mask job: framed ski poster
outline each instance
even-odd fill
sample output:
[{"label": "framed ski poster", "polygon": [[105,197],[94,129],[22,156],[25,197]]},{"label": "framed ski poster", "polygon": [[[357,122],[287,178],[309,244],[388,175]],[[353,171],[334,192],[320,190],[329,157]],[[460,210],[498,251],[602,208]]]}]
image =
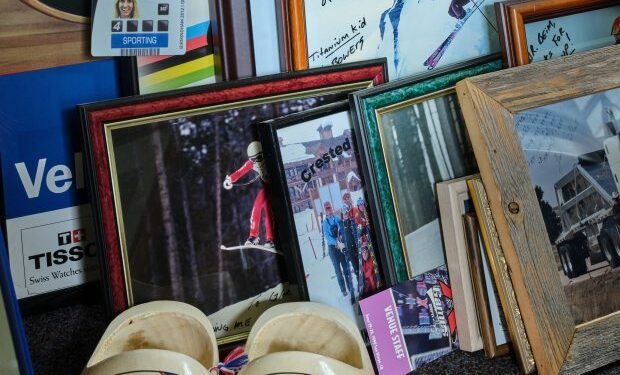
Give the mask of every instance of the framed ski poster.
[{"label": "framed ski poster", "polygon": [[376,187],[369,196],[371,211],[379,212],[377,225],[386,230],[377,232],[389,246],[385,262],[398,281],[403,282],[414,276],[435,268],[445,263],[436,196],[435,183],[473,174],[477,169],[454,89],[455,83],[464,78],[501,69],[501,60],[497,56],[479,59],[469,63],[445,68],[419,77],[402,80],[352,94],[351,101],[360,130],[360,142],[369,152],[362,155],[362,161],[368,171],[369,178]]},{"label": "framed ski poster", "polygon": [[359,312],[358,303],[359,299],[374,293],[384,284],[381,273],[373,222],[375,214],[367,209],[366,185],[359,159],[360,153],[349,112],[349,103],[344,101],[293,114],[259,125],[259,138],[264,147],[265,158],[273,194],[281,199],[274,201],[273,208],[276,216],[282,219],[277,229],[281,247],[291,254],[298,280],[301,298],[336,307],[364,328],[364,324]]},{"label": "framed ski poster", "polygon": [[146,94],[213,83],[217,81],[216,72],[216,67],[219,63],[219,56],[214,53],[212,22],[208,1],[196,0],[187,0],[186,54],[174,56],[139,56],[128,59],[132,85],[134,94]]},{"label": "framed ski poster", "polygon": [[288,0],[288,5],[293,65],[296,70],[363,60],[368,58],[387,57],[390,78],[401,78],[443,66],[458,63],[499,52],[500,47],[493,5],[497,0],[341,0]]},{"label": "framed ski poster", "polygon": [[620,39],[620,6],[616,0],[574,0],[556,1],[534,0],[513,0],[495,3],[504,63],[505,67],[511,67],[528,64],[532,62],[547,60],[593,49],[617,44]]},{"label": "framed ski poster", "polygon": [[135,304],[160,299],[178,300],[193,304],[209,315],[220,344],[244,339],[259,314],[274,303],[298,298],[288,283],[296,284],[293,273],[286,270],[288,258],[276,244],[269,198],[265,189],[266,176],[262,153],[252,124],[345,98],[352,91],[382,83],[386,80],[385,59],[332,68],[326,68],[212,85],[80,106],[88,158],[87,162],[95,204],[97,232],[110,313],[118,313]]}]

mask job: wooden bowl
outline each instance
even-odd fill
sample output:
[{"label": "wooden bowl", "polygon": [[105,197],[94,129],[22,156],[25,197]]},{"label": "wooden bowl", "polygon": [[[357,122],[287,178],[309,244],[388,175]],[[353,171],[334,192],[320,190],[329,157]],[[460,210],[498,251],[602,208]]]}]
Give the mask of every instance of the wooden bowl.
[{"label": "wooden bowl", "polygon": [[276,305],[263,313],[253,326],[247,341],[246,348],[250,363],[242,374],[258,374],[268,368],[270,372],[297,371],[323,374],[329,367],[347,372],[333,371],[338,374],[374,374],[369,355],[357,325],[346,316],[336,309],[322,304],[311,302],[294,302]]},{"label": "wooden bowl", "polygon": [[[215,335],[211,324],[203,312],[188,304],[174,301],[156,301],[139,305],[126,310],[113,320],[106,330],[86,366],[85,374],[91,374],[90,369],[94,369],[96,365],[116,356],[129,357],[134,361],[146,364],[159,358],[169,359],[177,355],[181,356],[178,361],[184,361],[188,358],[204,367],[206,371],[218,363],[219,357]],[[162,352],[173,353],[162,356]],[[131,355],[125,354],[130,352],[137,352]]]}]

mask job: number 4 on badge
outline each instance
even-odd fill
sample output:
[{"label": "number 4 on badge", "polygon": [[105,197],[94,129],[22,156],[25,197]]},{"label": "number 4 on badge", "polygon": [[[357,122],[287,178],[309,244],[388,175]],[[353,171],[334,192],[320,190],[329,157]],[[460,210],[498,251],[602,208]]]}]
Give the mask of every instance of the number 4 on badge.
[{"label": "number 4 on badge", "polygon": [[113,32],[122,32],[122,21],[120,20],[114,20],[116,21],[112,21],[111,30]]}]

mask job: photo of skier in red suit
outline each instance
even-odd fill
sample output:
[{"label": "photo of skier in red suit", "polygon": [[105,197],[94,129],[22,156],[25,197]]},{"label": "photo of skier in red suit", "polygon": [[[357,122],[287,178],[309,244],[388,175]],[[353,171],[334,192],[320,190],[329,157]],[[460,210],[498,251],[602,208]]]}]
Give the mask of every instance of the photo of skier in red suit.
[{"label": "photo of skier in red suit", "polygon": [[[267,248],[274,248],[273,235],[271,215],[269,207],[269,198],[264,186],[263,186],[258,193],[255,198],[250,219],[250,231],[249,236],[245,243],[245,246],[260,246],[260,237],[259,237],[261,218],[264,214],[265,242],[261,245]],[[255,172],[256,176],[245,185],[252,183],[260,178],[263,184],[268,183],[266,170],[264,165],[264,161],[261,144],[257,141],[252,141],[247,148],[247,153],[248,159],[241,168],[226,176],[223,185],[225,189],[231,190],[240,179],[251,171]]]}]

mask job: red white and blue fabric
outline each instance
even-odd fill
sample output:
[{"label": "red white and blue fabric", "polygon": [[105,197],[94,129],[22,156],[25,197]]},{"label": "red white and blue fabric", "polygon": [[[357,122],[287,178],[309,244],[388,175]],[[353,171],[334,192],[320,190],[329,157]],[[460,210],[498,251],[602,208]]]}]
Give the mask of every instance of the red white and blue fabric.
[{"label": "red white and blue fabric", "polygon": [[234,375],[238,373],[244,365],[245,366],[248,362],[248,357],[244,350],[244,346],[239,346],[234,349],[227,355],[223,361],[219,363],[211,369],[211,373],[214,373],[224,375]]}]

